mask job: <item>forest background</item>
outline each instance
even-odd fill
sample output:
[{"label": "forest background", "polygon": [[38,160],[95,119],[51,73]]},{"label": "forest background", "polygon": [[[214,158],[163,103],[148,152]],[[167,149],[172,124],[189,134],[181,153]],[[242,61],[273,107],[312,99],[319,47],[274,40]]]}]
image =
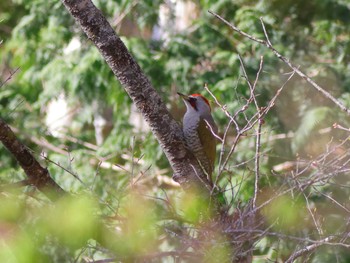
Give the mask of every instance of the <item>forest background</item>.
[{"label": "forest background", "polygon": [[[13,156],[1,144],[0,159],[0,227],[1,237],[0,262],[117,262],[121,261],[172,262],[225,262],[238,260],[244,254],[253,262],[283,262],[297,260],[301,262],[346,262],[350,261],[349,223],[349,116],[332,101],[314,88],[307,79],[299,76],[295,69],[302,71],[345,107],[350,108],[350,69],[350,4],[347,0],[301,1],[262,0],[214,1],[94,1],[120,37],[153,85],[175,119],[180,122],[185,108],[176,93],[201,93],[211,100],[213,114],[224,142],[217,145],[217,183],[224,195],[228,215],[236,219],[247,210],[257,195],[263,222],[250,229],[255,233],[253,244],[245,247],[241,239],[239,247],[221,230],[203,238],[203,215],[198,213],[206,200],[199,199],[171,179],[173,173],[159,144],[133,103],[100,54],[61,2],[38,0],[17,0],[0,2],[0,116],[64,191],[72,194],[54,203],[26,181],[27,177]],[[295,65],[292,69],[267,47],[240,34],[208,11],[216,13],[239,29],[259,39],[268,39],[275,49]],[[260,110],[268,109],[261,117]]]}]

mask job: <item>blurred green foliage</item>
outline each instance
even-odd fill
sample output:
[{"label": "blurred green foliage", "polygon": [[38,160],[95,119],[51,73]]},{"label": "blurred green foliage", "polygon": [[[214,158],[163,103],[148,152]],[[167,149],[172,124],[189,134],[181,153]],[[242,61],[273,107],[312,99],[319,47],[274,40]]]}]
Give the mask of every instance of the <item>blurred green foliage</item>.
[{"label": "blurred green foliage", "polygon": [[[179,196],[179,190],[161,190],[172,187],[158,178],[171,176],[169,165],[154,137],[134,113],[130,100],[100,55],[59,1],[30,0],[13,0],[0,3],[0,70],[2,82],[18,67],[19,71],[0,90],[0,116],[18,130],[17,135],[48,168],[54,180],[66,190],[77,195],[60,201],[54,205],[28,187],[23,190],[2,194],[0,204],[1,262],[75,262],[85,262],[83,258],[96,259],[112,257],[100,244],[123,257],[138,257],[148,253],[181,248],[180,234],[186,229],[191,235],[196,236],[190,225],[203,219],[197,212],[207,206],[192,196]],[[346,105],[350,106],[350,50],[349,5],[346,0],[304,1],[263,0],[259,1],[243,0],[195,1],[194,18],[185,30],[168,30],[166,39],[152,38],[152,31],[160,22],[159,12],[164,1],[95,0],[94,2],[109,20],[163,99],[176,119],[180,121],[183,105],[175,93],[202,93],[209,97],[203,86],[206,82],[217,99],[233,114],[245,104],[250,92],[241,70],[237,53],[241,55],[250,81],[255,79],[261,56],[264,56],[264,66],[256,90],[259,106],[264,107],[288,78],[291,71],[266,48],[242,37],[209,14],[207,10],[216,12],[242,30],[264,40],[263,30],[259,18],[263,17],[272,45],[318,83]],[[331,146],[344,140],[347,135],[345,131],[333,130],[321,133],[335,122],[349,128],[349,119],[328,100],[320,95],[303,80],[294,76],[284,89],[266,118],[262,130],[261,187],[276,188],[285,183],[285,178],[272,170],[278,165],[287,161],[316,159]],[[255,130],[250,130],[239,142],[219,182],[233,206],[248,202],[254,191]],[[315,235],[310,218],[302,218],[307,212],[305,200],[288,194],[276,200],[263,210],[270,224],[279,221],[274,229],[299,235],[302,230],[293,226],[304,220],[309,235]],[[349,190],[332,184],[309,190],[308,197],[323,215],[332,215],[326,222],[330,230],[333,224],[343,225],[342,213],[335,209],[330,212],[327,208],[329,204],[323,194],[335,194],[339,200],[348,201]],[[296,242],[281,242],[274,238],[263,238],[256,247],[255,255],[278,261],[294,250]],[[26,177],[9,154],[0,145],[0,183],[14,183]],[[64,112],[70,119],[58,137],[46,121],[49,104],[63,97],[66,104],[54,110]],[[210,247],[203,256],[203,262],[227,261],[230,248],[226,245]],[[213,113],[222,135],[229,120],[219,107],[214,107]],[[332,262],[335,257],[334,251],[324,249],[309,262]],[[107,121],[102,142],[98,144],[96,122],[102,116]],[[255,105],[250,105],[244,114],[236,116],[240,126],[256,113]],[[236,134],[232,127],[228,134],[224,155],[228,152]],[[337,257],[346,260],[350,253],[339,249]],[[337,183],[348,185],[347,173],[337,179]],[[106,230],[100,221],[115,231],[115,235]],[[142,197],[129,190],[135,188],[142,192]],[[264,190],[265,195],[271,198],[273,191]],[[218,239],[225,245],[225,238],[218,233]]]}]

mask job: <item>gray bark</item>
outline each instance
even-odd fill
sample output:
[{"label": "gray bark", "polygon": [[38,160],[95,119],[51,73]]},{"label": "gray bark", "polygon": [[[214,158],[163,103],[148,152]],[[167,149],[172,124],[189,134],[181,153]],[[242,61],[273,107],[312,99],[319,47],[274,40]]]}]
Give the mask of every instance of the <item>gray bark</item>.
[{"label": "gray bark", "polygon": [[81,26],[84,32],[97,48],[109,66],[149,125],[153,133],[159,142],[174,171],[174,179],[178,182],[185,188],[192,186],[202,189],[211,187],[193,155],[185,147],[182,130],[170,114],[162,100],[135,60],[128,51],[124,44],[114,31],[99,9],[98,10],[90,0],[61,0],[70,13]]},{"label": "gray bark", "polygon": [[55,182],[51,177],[47,169],[41,166],[38,161],[34,158],[32,154],[26,146],[20,142],[10,128],[5,122],[4,120],[0,118],[0,140],[3,144],[14,157],[25,172],[29,179],[29,183],[34,186],[47,195],[50,199],[54,200],[60,197],[65,193],[63,189],[58,185]]}]

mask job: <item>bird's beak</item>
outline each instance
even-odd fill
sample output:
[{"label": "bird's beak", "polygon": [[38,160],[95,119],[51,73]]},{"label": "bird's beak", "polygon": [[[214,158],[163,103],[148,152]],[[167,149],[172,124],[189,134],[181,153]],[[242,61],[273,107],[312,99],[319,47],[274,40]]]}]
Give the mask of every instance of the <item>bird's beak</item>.
[{"label": "bird's beak", "polygon": [[189,97],[188,96],[178,92],[177,93],[183,100],[188,101],[189,99]]}]

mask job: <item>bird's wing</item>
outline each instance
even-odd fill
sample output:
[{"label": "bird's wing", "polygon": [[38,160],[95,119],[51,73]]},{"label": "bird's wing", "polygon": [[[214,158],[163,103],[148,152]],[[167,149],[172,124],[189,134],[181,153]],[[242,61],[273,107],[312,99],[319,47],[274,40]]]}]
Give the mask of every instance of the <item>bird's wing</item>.
[{"label": "bird's wing", "polygon": [[201,118],[199,122],[198,129],[197,128],[199,138],[204,151],[206,156],[210,163],[210,167],[209,169],[210,175],[214,169],[214,165],[216,156],[216,139],[212,131],[216,131],[216,127],[217,126],[209,128],[210,124]]}]

